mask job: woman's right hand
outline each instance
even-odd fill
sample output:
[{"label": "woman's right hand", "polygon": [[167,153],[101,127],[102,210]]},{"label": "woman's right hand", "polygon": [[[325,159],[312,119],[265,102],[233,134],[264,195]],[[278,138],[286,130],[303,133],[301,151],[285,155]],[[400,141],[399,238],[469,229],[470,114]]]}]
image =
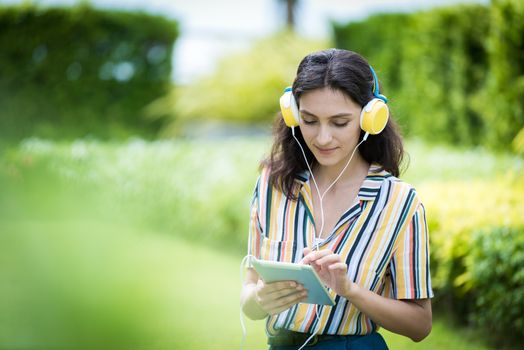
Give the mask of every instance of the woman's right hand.
[{"label": "woman's right hand", "polygon": [[282,281],[270,283],[266,283],[261,279],[259,279],[255,288],[255,301],[263,311],[270,315],[274,315],[288,309],[298,303],[307,299],[307,290],[300,284],[294,281]]}]

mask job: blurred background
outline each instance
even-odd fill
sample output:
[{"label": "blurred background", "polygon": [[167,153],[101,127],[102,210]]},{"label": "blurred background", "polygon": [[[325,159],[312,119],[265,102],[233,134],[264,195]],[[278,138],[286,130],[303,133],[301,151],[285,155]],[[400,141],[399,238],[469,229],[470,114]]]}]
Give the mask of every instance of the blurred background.
[{"label": "blurred background", "polygon": [[[237,349],[242,335],[239,318],[240,262],[246,251],[249,205],[260,162],[271,146],[271,127],[283,88],[292,82],[299,60],[309,52],[336,46],[362,53],[376,69],[393,114],[403,130],[409,155],[402,178],[415,186],[426,207],[431,241],[431,272],[435,292],[433,333],[420,344],[381,329],[391,349],[518,349],[524,334],[524,71],[524,0],[461,1],[370,0],[366,1],[274,0],[229,1],[193,0],[4,1],[0,1],[0,349]],[[265,349],[264,322],[247,322],[247,349]]]}]

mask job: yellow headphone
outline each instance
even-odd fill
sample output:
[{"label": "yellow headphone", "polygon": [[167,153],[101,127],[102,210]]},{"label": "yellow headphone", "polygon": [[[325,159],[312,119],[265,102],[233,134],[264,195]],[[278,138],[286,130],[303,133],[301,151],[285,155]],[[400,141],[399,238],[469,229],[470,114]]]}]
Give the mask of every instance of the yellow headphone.
[{"label": "yellow headphone", "polygon": [[[370,66],[374,81],[373,90],[373,94],[375,97],[366,104],[362,109],[360,116],[360,128],[367,133],[364,137],[365,140],[369,134],[374,135],[379,134],[385,127],[389,118],[389,109],[387,105],[387,98],[379,93],[378,79],[372,67]],[[280,98],[280,105],[282,114],[285,124],[289,127],[294,127],[299,125],[299,111],[291,87],[287,87],[284,91],[284,93]]]}]

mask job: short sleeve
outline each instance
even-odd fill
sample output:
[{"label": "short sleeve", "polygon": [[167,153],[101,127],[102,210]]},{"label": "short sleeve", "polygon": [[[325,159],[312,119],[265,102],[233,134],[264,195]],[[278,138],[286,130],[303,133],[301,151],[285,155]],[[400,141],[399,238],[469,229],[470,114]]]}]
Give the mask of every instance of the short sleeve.
[{"label": "short sleeve", "polygon": [[261,225],[259,207],[260,197],[259,193],[260,189],[260,185],[261,179],[259,178],[255,187],[253,195],[251,202],[250,217],[249,227],[248,248],[248,254],[255,256],[258,260],[260,257],[260,250],[263,230]]},{"label": "short sleeve", "polygon": [[433,297],[431,282],[429,261],[429,238],[424,206],[419,202],[415,211],[407,225],[407,228],[399,235],[389,268],[391,273],[391,289],[388,294],[397,299],[423,299]]}]

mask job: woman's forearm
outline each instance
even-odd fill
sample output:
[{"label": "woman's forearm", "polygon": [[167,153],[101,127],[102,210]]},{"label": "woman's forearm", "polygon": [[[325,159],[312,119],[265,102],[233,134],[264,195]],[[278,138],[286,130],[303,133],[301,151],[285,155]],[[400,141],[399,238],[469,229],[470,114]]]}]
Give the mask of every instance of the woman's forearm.
[{"label": "woman's forearm", "polygon": [[430,333],[432,325],[432,319],[431,304],[429,299],[413,301],[392,299],[381,296],[369,290],[362,288],[353,283],[352,290],[345,297],[358,309],[370,318],[376,323],[388,330],[408,337],[417,342],[422,340]]},{"label": "woman's forearm", "polygon": [[256,284],[250,283],[246,283],[243,287],[241,295],[241,305],[243,313],[249,318],[253,320],[259,320],[265,318],[268,314],[263,310],[260,307],[255,300],[255,292]]}]

